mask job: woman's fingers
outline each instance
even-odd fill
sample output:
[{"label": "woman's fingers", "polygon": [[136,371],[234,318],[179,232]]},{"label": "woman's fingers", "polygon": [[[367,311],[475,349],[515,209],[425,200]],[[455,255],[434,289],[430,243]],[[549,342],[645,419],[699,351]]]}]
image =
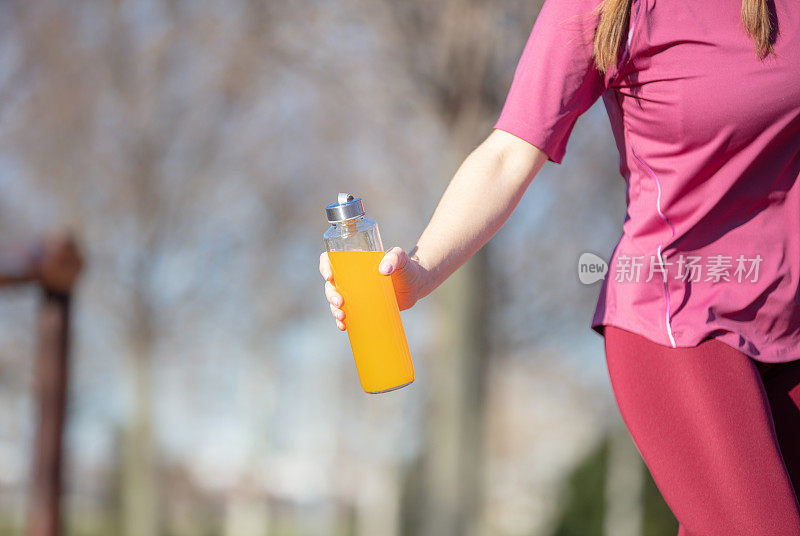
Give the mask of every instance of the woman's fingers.
[{"label": "woman's fingers", "polygon": [[320,256],[319,266],[319,270],[326,282],[324,286],[326,298],[328,301],[338,329],[341,331],[346,331],[346,327],[343,321],[345,317],[344,311],[339,308],[343,305],[343,300],[341,296],[336,290],[333,284],[333,276],[331,264],[326,252],[322,252]]},{"label": "woman's fingers", "polygon": [[331,264],[326,252],[322,252],[320,256],[319,269],[321,274],[326,281],[332,281],[332,273]]},{"label": "woman's fingers", "polygon": [[332,313],[335,318],[339,320],[344,320],[345,316],[345,314],[343,310],[336,307],[331,304],[330,306],[331,310]]},{"label": "woman's fingers", "polygon": [[337,307],[341,307],[343,303],[343,300],[341,296],[336,290],[334,286],[330,281],[325,281],[325,294],[328,301],[333,305]]},{"label": "woman's fingers", "polygon": [[395,246],[386,252],[379,266],[379,272],[384,275],[388,275],[402,269],[408,260],[407,254],[405,252],[401,247]]},{"label": "woman's fingers", "polygon": [[343,302],[341,296],[335,290],[332,284],[327,280],[325,284],[326,295],[328,299],[331,312],[336,322],[337,328],[341,331],[345,331],[346,327],[344,323],[345,315],[344,311],[340,307]]}]

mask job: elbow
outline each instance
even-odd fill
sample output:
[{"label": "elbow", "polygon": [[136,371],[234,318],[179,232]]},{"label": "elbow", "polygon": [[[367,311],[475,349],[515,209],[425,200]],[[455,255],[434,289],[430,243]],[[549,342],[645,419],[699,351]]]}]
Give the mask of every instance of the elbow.
[{"label": "elbow", "polygon": [[526,188],[548,159],[548,155],[539,148],[524,140],[504,131],[495,129],[484,142],[487,150],[497,166],[504,180],[510,181],[516,185]]}]

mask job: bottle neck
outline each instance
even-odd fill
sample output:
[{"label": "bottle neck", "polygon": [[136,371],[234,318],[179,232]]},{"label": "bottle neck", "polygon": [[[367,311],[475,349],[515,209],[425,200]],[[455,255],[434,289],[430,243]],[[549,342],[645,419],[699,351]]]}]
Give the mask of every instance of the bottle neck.
[{"label": "bottle neck", "polygon": [[334,223],[335,226],[339,228],[344,236],[348,236],[356,233],[358,224],[359,223],[364,221],[365,215],[360,215],[360,216],[339,222]]}]

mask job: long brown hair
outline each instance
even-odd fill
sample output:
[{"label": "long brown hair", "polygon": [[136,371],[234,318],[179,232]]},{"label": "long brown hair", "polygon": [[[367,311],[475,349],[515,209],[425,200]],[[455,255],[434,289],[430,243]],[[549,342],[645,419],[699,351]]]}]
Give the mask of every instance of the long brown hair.
[{"label": "long brown hair", "polygon": [[[597,68],[604,73],[615,67],[620,51],[627,39],[632,0],[605,0],[596,8],[600,15],[594,38],[593,54]],[[774,52],[772,45],[772,35],[773,25],[770,20],[770,12],[766,0],[742,0],[741,17],[744,29],[754,42],[756,55],[760,58]]]}]

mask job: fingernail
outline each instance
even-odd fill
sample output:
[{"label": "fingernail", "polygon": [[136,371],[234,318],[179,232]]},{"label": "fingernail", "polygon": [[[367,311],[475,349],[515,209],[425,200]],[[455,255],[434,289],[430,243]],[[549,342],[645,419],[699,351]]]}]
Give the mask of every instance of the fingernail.
[{"label": "fingernail", "polygon": [[392,273],[392,271],[393,267],[389,264],[383,263],[380,267],[381,272],[382,272],[387,275]]}]

